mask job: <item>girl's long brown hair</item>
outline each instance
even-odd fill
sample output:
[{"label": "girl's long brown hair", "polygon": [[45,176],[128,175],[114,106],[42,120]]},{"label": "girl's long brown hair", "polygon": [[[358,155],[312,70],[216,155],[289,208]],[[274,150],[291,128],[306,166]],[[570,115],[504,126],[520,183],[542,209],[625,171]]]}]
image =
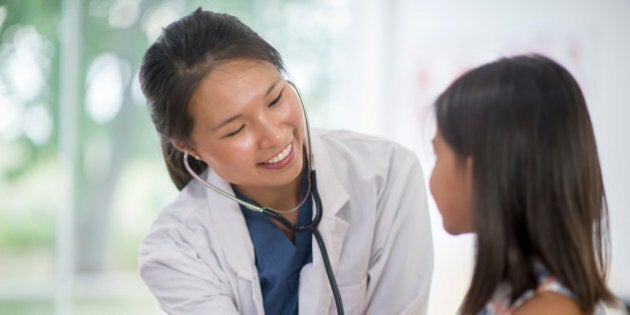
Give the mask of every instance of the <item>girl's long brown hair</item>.
[{"label": "girl's long brown hair", "polygon": [[606,200],[594,133],[585,101],[579,86],[569,72],[559,64],[543,56],[535,55],[504,58],[477,68],[457,79],[436,101],[437,125],[444,138],[460,157],[473,157],[473,205],[474,229],[477,235],[477,249],[473,278],[461,309],[464,314],[475,314],[482,310],[500,283],[507,282],[511,287],[513,301],[526,291],[538,287],[533,267],[535,261],[540,261],[573,293],[583,312],[591,313],[599,301],[614,302],[614,297],[605,284],[609,245]]}]

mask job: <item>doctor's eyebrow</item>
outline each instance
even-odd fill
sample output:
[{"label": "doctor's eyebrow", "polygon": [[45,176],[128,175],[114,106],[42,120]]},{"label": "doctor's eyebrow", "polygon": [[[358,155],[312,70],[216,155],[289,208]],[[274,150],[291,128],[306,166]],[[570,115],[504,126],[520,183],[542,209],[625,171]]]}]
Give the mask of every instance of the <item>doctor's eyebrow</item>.
[{"label": "doctor's eyebrow", "polygon": [[278,76],[272,83],[269,87],[265,93],[265,96],[269,95],[271,92],[278,84],[282,79],[282,76]]},{"label": "doctor's eyebrow", "polygon": [[235,120],[243,116],[241,115],[243,114],[237,114],[226,119],[220,123],[216,126],[211,129],[211,131],[215,131],[226,125]]}]

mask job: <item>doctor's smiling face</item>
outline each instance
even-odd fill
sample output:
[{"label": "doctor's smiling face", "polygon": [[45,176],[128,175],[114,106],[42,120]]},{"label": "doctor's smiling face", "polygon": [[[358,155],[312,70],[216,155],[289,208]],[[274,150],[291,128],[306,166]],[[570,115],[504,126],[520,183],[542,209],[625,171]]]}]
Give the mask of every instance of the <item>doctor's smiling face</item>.
[{"label": "doctor's smiling face", "polygon": [[235,59],[222,62],[215,66],[200,83],[194,92],[188,107],[189,113],[193,120],[192,134],[188,143],[172,142],[180,149],[191,148],[190,154],[202,160],[221,177],[235,186],[240,191],[251,198],[261,189],[274,189],[288,186],[297,187],[303,165],[304,123],[302,109],[297,93],[272,64],[264,61],[244,59]]},{"label": "doctor's smiling face", "polygon": [[471,156],[461,159],[445,140],[438,131],[432,142],[436,157],[436,161],[429,182],[429,187],[443,220],[443,227],[450,234],[455,235],[472,232],[471,205],[472,178],[473,164]]}]

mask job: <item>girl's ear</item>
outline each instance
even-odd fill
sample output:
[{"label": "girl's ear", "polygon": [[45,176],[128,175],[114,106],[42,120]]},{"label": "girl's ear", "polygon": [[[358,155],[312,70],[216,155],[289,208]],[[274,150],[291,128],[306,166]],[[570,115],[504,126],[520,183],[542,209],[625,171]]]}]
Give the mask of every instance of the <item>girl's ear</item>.
[{"label": "girl's ear", "polygon": [[465,160],[466,168],[467,172],[472,175],[474,164],[472,156],[468,156],[467,158],[466,156],[466,162]]},{"label": "girl's ear", "polygon": [[195,159],[200,160],[200,157],[191,145],[184,141],[173,139],[169,140],[173,146],[178,150],[182,152],[184,152],[188,150],[190,156],[194,157]]},{"label": "girl's ear", "polygon": [[465,160],[465,166],[464,164],[465,170],[465,179],[468,183],[469,187],[472,187],[473,180],[474,162],[474,161],[472,156],[467,156]]}]

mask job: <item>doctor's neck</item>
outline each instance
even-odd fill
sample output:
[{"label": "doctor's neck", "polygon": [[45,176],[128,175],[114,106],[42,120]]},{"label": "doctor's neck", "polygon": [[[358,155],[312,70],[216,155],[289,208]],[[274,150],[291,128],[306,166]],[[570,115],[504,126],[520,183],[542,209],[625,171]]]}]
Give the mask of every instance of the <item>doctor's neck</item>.
[{"label": "doctor's neck", "polygon": [[304,175],[304,171],[300,173],[294,180],[287,184],[273,187],[257,186],[244,186],[232,184],[233,189],[253,201],[258,205],[262,207],[268,207],[280,212],[283,212],[295,208],[301,202],[300,198],[301,186]]}]

